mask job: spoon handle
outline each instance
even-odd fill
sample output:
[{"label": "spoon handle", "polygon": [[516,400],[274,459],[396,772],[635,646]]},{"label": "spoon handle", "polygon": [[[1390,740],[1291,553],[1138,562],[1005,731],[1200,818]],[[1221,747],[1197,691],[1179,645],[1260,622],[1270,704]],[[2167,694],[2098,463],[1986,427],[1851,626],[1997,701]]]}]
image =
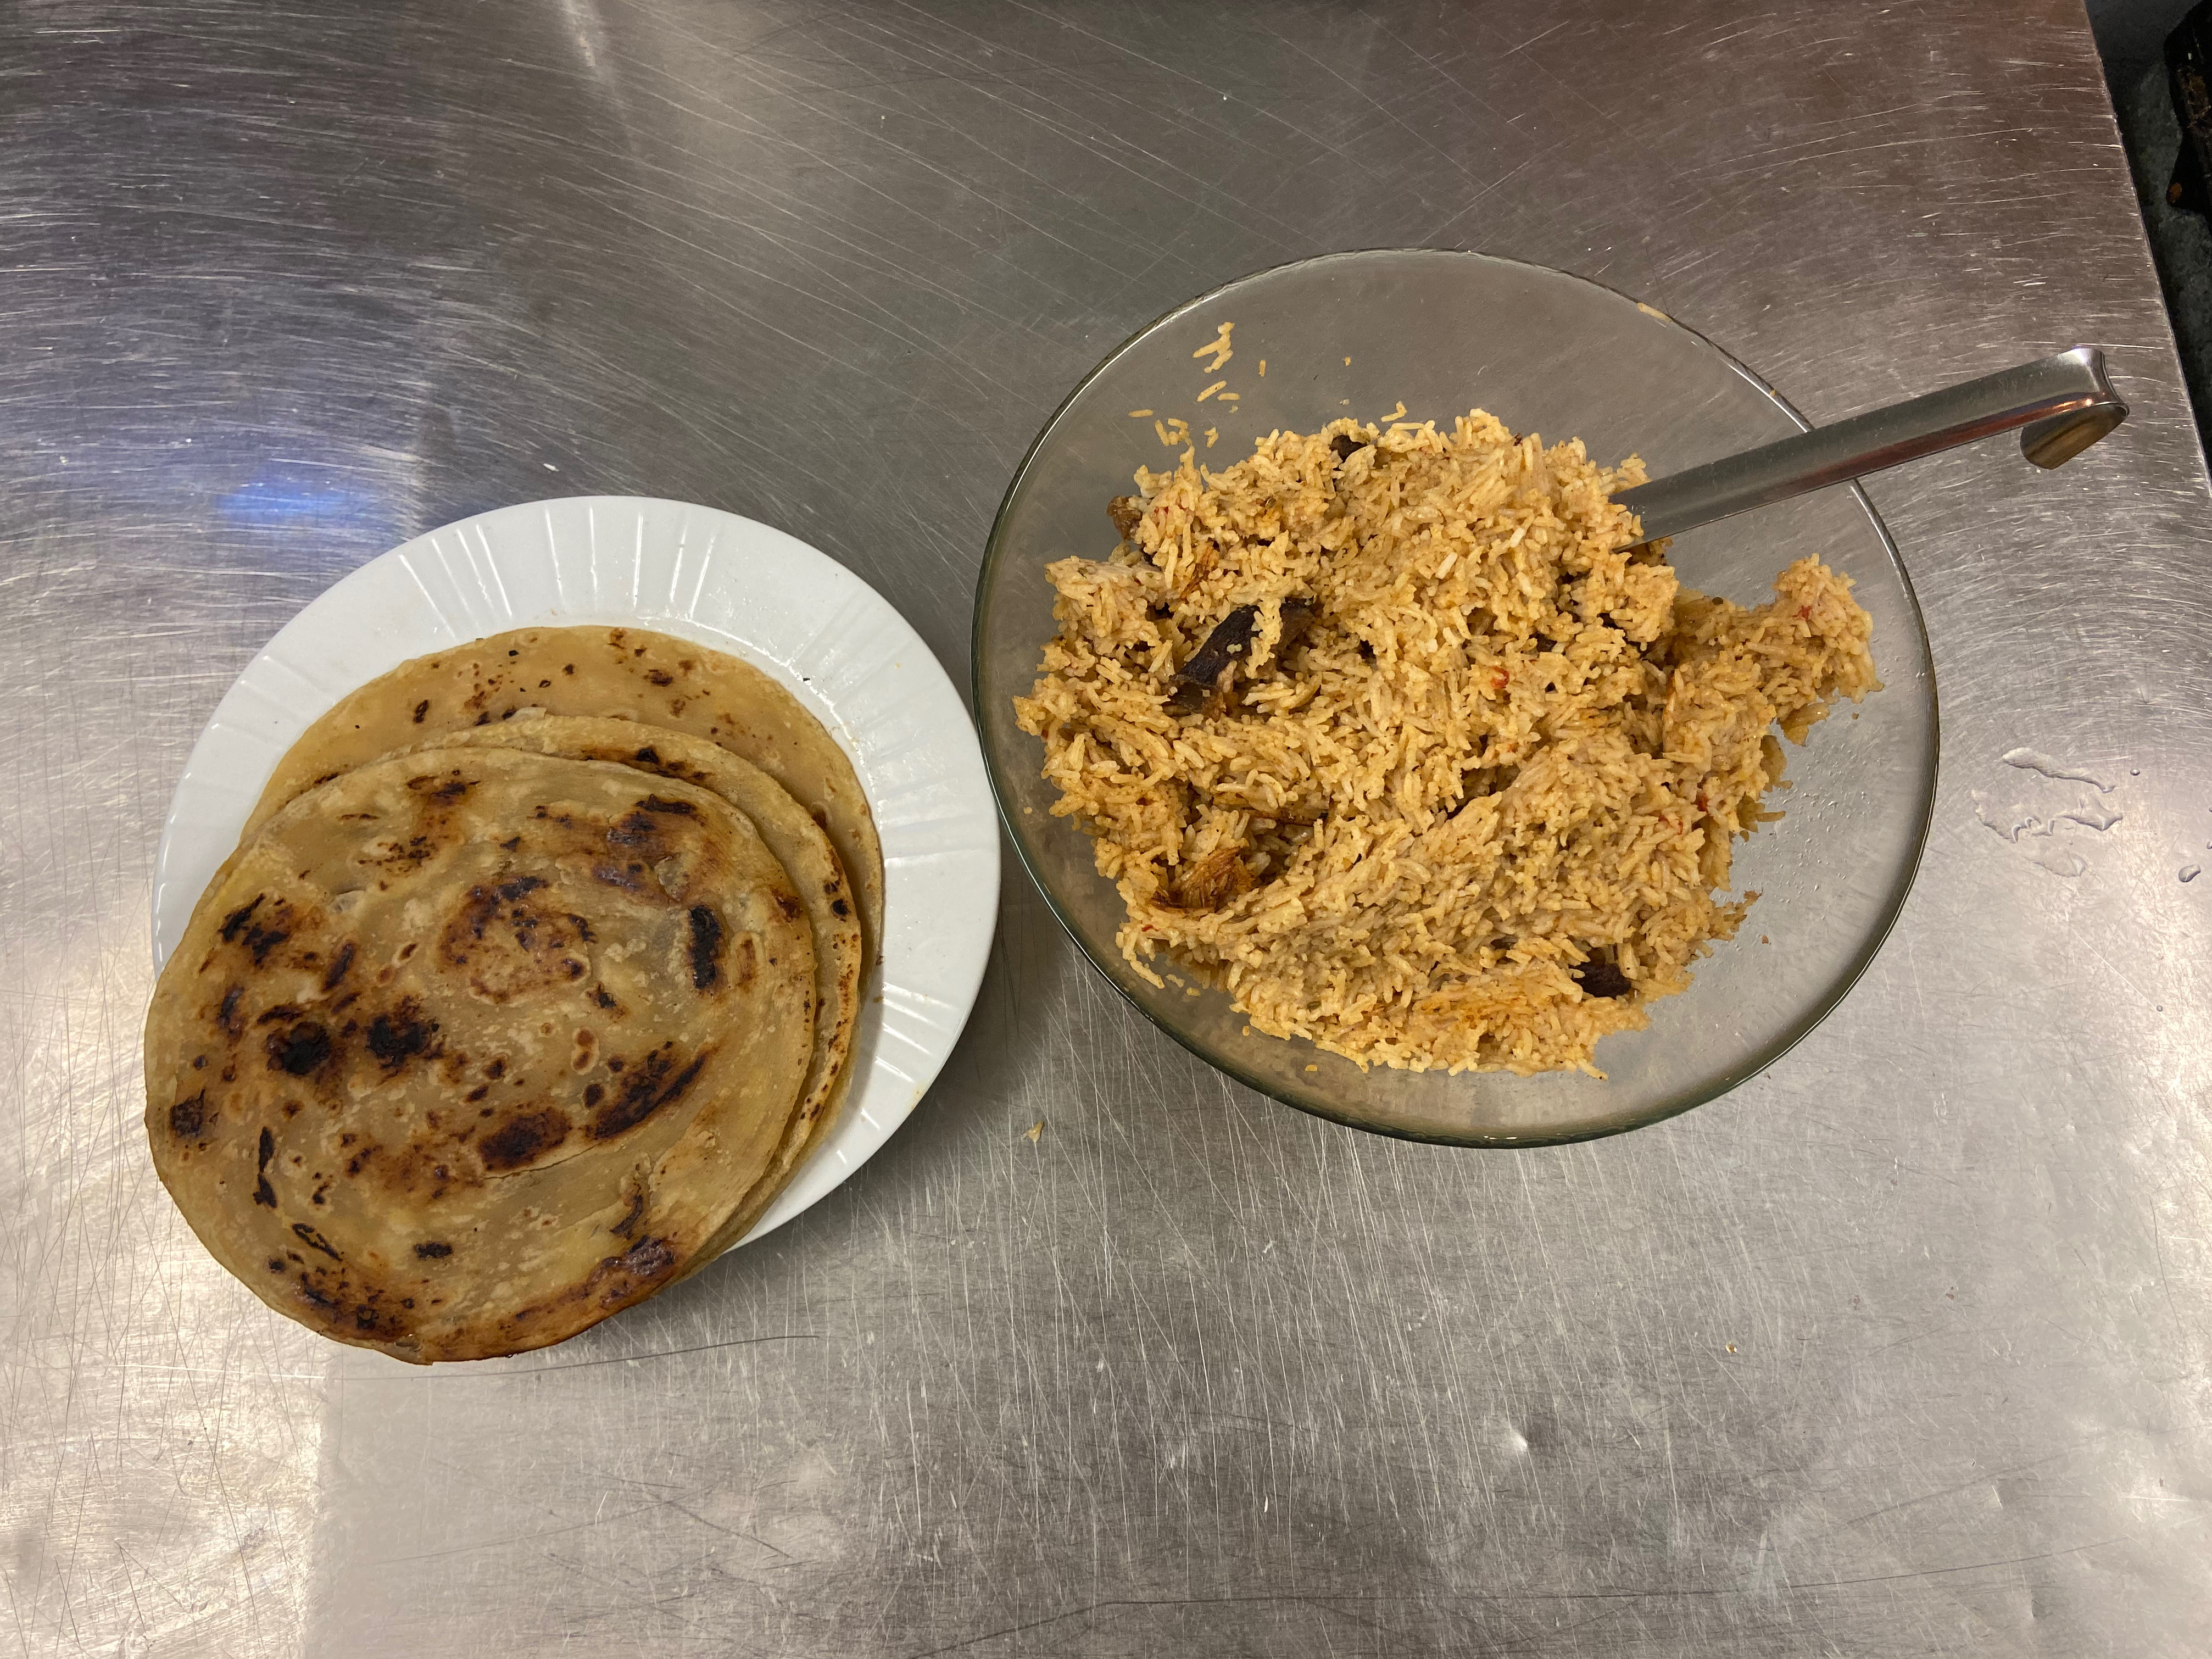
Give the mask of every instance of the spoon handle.
[{"label": "spoon handle", "polygon": [[2119,426],[2129,411],[2106,380],[2100,350],[2083,346],[1842,421],[1620,492],[1613,498],[1638,514],[1646,541],[1673,536],[1729,517],[2018,428],[2026,457],[2041,468],[2057,468]]}]

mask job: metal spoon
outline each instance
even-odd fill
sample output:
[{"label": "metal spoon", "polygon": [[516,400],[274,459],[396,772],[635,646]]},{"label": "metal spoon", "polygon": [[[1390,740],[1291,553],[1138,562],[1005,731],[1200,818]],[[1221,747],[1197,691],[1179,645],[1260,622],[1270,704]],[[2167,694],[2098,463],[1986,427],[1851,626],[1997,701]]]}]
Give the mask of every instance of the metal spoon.
[{"label": "metal spoon", "polygon": [[1645,539],[1655,540],[2008,430],[2021,428],[2021,448],[2027,459],[2047,470],[2060,466],[2120,425],[2129,412],[2106,380],[2100,350],[2083,346],[1856,416],[1620,492],[1613,499],[1638,514]]}]

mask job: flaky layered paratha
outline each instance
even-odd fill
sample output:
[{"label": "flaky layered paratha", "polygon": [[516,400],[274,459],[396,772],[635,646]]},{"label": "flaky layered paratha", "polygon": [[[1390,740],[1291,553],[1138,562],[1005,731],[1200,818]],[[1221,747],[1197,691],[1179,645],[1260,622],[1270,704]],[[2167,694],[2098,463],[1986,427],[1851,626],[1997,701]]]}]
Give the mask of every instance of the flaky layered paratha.
[{"label": "flaky layered paratha", "polygon": [[712,741],[661,728],[644,728],[634,720],[539,715],[520,716],[454,733],[434,742],[458,747],[489,747],[626,765],[654,776],[679,779],[712,792],[746,815],[790,877],[812,928],[817,1009],[812,1061],[794,1114],[770,1170],[696,1261],[701,1265],[744,1235],[832,1126],[850,1079],[848,1063],[860,1009],[863,963],[861,935],[842,866],[824,832],[790,794],[763,772]]},{"label": "flaky layered paratha", "polygon": [[454,748],[375,761],[315,789],[265,823],[204,894],[159,984],[147,1024],[148,1130],[161,1176],[204,1244],[272,1306],[331,1336],[418,1362],[506,1354],[560,1340],[665,1285],[695,1260],[772,1168],[812,1059],[816,976],[805,903],[749,821],[713,792],[610,764],[484,748]]},{"label": "flaky layered paratha", "polygon": [[768,675],[732,656],[641,628],[580,627],[525,629],[415,659],[351,693],[312,725],[280,762],[246,827],[248,836],[286,803],[313,785],[399,748],[451,732],[501,721],[532,708],[553,715],[629,718],[714,741],[764,771],[808,810],[828,833],[861,904],[863,926],[871,941],[881,938],[883,882],[880,846],[868,804],[850,762],[821,724]]}]

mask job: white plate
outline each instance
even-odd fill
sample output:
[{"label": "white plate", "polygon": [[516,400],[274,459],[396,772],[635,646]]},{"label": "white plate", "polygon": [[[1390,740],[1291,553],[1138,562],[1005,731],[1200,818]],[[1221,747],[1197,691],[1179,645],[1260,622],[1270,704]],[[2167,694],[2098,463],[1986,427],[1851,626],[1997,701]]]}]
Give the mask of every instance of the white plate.
[{"label": "white plate", "polygon": [[992,941],[999,883],[998,825],[973,727],[952,685],[918,635],[880,595],[822,553],[775,528],[712,508],[640,497],[580,497],[514,505],[449,525],[382,555],[334,585],[278,632],[229,690],[192,751],[172,801],[156,862],[152,909],[156,968],[179,940],[199,894],[231,850],[276,763],[311,722],[350,690],[411,658],[520,627],[598,623],[643,625],[739,656],[771,674],[823,722],[854,762],[880,831],[885,876],[885,933],[855,1038],[856,1080],[840,1122],[749,1236],[757,1240],[824,1197],[872,1155],[921,1099],[948,1056],[972,1008]]}]

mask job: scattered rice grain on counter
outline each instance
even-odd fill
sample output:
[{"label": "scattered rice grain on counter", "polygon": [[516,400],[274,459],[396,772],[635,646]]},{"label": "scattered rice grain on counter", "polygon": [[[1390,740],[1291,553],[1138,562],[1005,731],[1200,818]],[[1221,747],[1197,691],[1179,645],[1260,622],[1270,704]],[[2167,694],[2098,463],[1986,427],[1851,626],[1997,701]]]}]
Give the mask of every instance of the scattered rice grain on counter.
[{"label": "scattered rice grain on counter", "polygon": [[1079,819],[1127,910],[1117,942],[1135,969],[1157,984],[1160,956],[1229,994],[1254,1029],[1388,1066],[1589,1071],[1598,1038],[1648,1024],[1647,1004],[1684,989],[1711,940],[1731,937],[1756,894],[1726,897],[1732,841],[1776,814],[1761,805],[1784,769],[1772,726],[1798,743],[1835,700],[1876,690],[1868,618],[1843,577],[1806,558],[1780,574],[1772,602],[1751,610],[1687,591],[1610,493],[1644,479],[1640,462],[1597,467],[1576,441],[1544,447],[1477,410],[1442,434],[1433,423],[1334,422],[1314,434],[1274,432],[1223,472],[1199,468],[1191,452],[1111,505],[1126,540],[1106,559],[1069,557],[1049,566],[1060,626],[1018,720],[1042,741],[1057,815]]}]

